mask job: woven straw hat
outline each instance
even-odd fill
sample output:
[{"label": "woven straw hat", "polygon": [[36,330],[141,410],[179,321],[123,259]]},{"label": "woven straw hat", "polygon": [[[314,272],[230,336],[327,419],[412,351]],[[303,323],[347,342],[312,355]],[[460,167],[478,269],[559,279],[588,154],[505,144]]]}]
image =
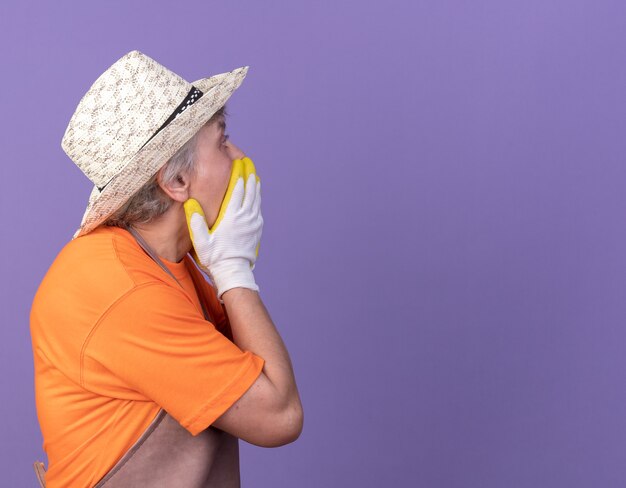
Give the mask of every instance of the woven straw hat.
[{"label": "woven straw hat", "polygon": [[247,74],[248,66],[190,83],[139,51],[132,51],[118,60],[97,79],[80,101],[68,125],[61,144],[63,149],[72,160],[94,184],[80,227],[74,234],[74,238],[88,233],[102,223],[118,209],[168,161],[211,117],[240,85]]}]

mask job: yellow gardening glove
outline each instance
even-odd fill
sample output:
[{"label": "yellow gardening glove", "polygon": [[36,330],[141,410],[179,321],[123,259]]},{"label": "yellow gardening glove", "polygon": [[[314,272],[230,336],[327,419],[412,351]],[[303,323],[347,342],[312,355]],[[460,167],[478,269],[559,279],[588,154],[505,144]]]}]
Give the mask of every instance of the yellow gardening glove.
[{"label": "yellow gardening glove", "polygon": [[[256,169],[252,160],[247,157],[234,160],[231,170],[229,184],[215,222],[208,232],[214,232],[223,218],[232,195],[232,193],[240,176],[242,176],[247,183],[250,174],[256,174],[256,182],[260,182],[260,178],[256,172]],[[255,260],[252,264],[252,270],[254,267],[260,246],[260,240],[255,251]],[[197,207],[200,208],[199,202]]]},{"label": "yellow gardening glove", "polygon": [[194,257],[201,268],[205,270],[217,288],[219,298],[227,290],[236,287],[244,287],[259,291],[252,274],[258,254],[263,224],[261,209],[260,179],[256,174],[254,165],[250,158],[234,159],[228,187],[216,220],[209,230],[201,205],[194,199],[189,199],[184,204],[185,213],[190,234],[195,253]]}]

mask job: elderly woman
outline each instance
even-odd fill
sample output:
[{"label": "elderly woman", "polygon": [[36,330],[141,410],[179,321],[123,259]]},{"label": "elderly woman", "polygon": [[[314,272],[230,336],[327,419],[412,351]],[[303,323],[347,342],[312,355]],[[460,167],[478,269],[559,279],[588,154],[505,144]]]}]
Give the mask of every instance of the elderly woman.
[{"label": "elderly woman", "polygon": [[[289,355],[260,297],[253,273],[262,231],[260,184],[254,165],[225,135],[225,103],[245,78],[247,67],[199,80],[191,84],[140,52],[129,52],[98,78],[77,106],[64,136],[61,147],[95,185],[79,229],[53,262],[36,293],[31,312],[31,333],[34,357],[37,412],[49,465],[34,463],[41,483],[49,487],[120,487],[124,486],[239,487],[238,437],[258,446],[275,447],[297,440],[303,426],[303,412]],[[209,276],[211,285],[198,268]]]}]

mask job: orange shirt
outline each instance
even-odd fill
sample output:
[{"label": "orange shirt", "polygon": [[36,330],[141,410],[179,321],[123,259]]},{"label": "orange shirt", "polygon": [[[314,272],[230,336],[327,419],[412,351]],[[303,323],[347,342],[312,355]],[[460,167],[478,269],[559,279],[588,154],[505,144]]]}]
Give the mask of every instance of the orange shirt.
[{"label": "orange shirt", "polygon": [[[144,252],[128,231],[114,227],[99,227],[90,233],[69,242],[58,255],[42,281],[33,301],[30,326],[34,359],[36,407],[48,460],[46,478],[47,488],[67,487],[80,488],[94,486],[134,443],[153,420],[160,408],[164,409],[194,436],[207,428],[246,392],[262,371],[264,360],[249,351],[243,351],[234,344],[226,316],[213,288],[187,255],[179,264],[162,260],[182,284],[183,288]],[[202,288],[203,301],[215,323],[205,321],[191,277],[192,273]]]}]

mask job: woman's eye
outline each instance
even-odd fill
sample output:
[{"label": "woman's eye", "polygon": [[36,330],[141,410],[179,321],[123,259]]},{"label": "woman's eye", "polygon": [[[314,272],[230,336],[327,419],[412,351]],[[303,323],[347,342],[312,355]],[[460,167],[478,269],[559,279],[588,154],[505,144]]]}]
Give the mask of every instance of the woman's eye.
[{"label": "woman's eye", "polygon": [[225,134],[222,140],[222,144],[224,145],[227,141],[229,137],[229,135],[227,134]]}]

